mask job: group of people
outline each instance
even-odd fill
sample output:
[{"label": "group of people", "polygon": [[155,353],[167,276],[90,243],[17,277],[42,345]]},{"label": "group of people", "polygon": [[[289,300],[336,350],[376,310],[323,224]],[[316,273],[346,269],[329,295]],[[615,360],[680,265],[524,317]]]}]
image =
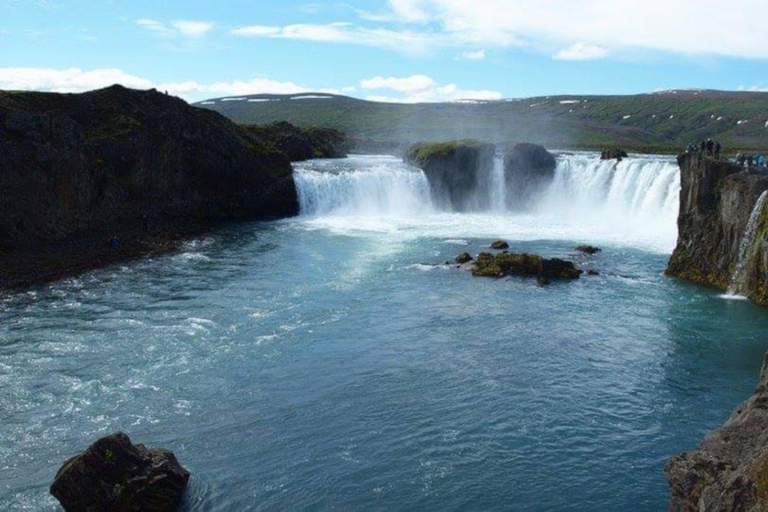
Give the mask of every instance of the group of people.
[{"label": "group of people", "polygon": [[720,157],[722,146],[719,141],[714,141],[711,139],[702,140],[698,145],[693,143],[689,145],[687,151],[690,153],[699,153],[700,157],[705,155],[716,159],[720,159]]},{"label": "group of people", "polygon": [[736,158],[737,165],[744,166],[748,168],[752,168],[756,166],[760,168],[766,168],[768,162],[764,154],[752,155],[748,155],[738,154]]}]

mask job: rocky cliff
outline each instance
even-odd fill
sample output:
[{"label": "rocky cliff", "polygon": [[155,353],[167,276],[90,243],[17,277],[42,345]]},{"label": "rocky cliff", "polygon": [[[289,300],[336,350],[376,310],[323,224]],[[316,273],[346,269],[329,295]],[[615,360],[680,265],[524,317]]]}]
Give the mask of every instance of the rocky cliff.
[{"label": "rocky cliff", "polygon": [[[731,286],[737,264],[741,268],[738,291],[764,306],[768,306],[766,283],[768,276],[768,212],[758,200],[768,188],[768,174],[756,171],[751,172],[731,163],[688,154],[678,157],[681,173],[681,187],[678,243],[666,271],[668,275],[726,290]],[[707,437],[696,450],[678,455],[667,463],[665,470],[672,492],[671,511],[728,510],[759,511],[768,510],[768,371],[767,358],[755,395],[739,407],[724,426]],[[753,226],[750,233],[746,234],[749,223]]]},{"label": "rocky cliff", "polygon": [[556,158],[543,147],[535,144],[525,143],[520,143],[511,148],[504,156],[505,177],[509,192],[508,201],[513,204],[508,205],[523,208],[535,202],[540,194],[549,186],[554,178],[556,165]]},{"label": "rocky cliff", "polygon": [[249,132],[216,113],[190,106],[182,100],[153,91],[137,91],[115,86],[107,89],[76,95],[0,92],[0,213],[0,242],[5,246],[28,246],[85,232],[114,230],[143,216],[151,218],[187,217],[202,218],[234,218],[289,215],[297,213],[297,201],[289,158],[283,153],[251,136]]},{"label": "rocky cliff", "polygon": [[[116,86],[83,94],[62,94],[0,91],[0,285],[0,289],[45,281],[150,252],[172,249],[182,237],[205,230],[221,220],[265,218],[295,215],[299,210],[290,161],[310,158],[346,156],[346,138],[337,131],[295,127],[287,123],[243,127],[210,110],[193,107],[182,100],[154,91],[138,91]],[[120,241],[114,247],[106,242],[114,237]]]},{"label": "rocky cliff", "polygon": [[[670,260],[666,274],[696,283],[714,286],[724,291],[728,288],[739,258],[740,247],[750,216],[759,197],[768,187],[768,175],[763,172],[749,172],[733,163],[700,157],[696,154],[685,154],[678,158],[681,171],[681,185],[678,244]],[[768,307],[768,295],[765,284],[768,273],[768,212],[763,211],[758,218],[753,240],[748,248],[744,262],[744,293],[757,303]]]},{"label": "rocky cliff", "polygon": [[406,151],[405,160],[409,163],[424,170],[430,185],[433,198],[443,207],[456,211],[465,211],[477,208],[476,200],[478,190],[488,183],[484,178],[488,175],[493,164],[496,146],[475,141],[450,141],[452,142],[418,144],[411,147]]},{"label": "rocky cliff", "polygon": [[285,153],[291,161],[302,161],[317,158],[346,158],[350,145],[345,135],[335,129],[308,127],[298,127],[286,122],[279,122],[267,125],[244,125],[248,132],[265,145],[270,146],[276,150]]},{"label": "rocky cliff", "polygon": [[718,511],[737,511],[754,512],[768,510],[768,357],[764,362],[759,386],[753,396],[746,402],[740,405],[721,429],[709,435],[696,450],[677,455],[666,464],[665,472],[669,480],[672,494],[670,510],[675,512]]}]

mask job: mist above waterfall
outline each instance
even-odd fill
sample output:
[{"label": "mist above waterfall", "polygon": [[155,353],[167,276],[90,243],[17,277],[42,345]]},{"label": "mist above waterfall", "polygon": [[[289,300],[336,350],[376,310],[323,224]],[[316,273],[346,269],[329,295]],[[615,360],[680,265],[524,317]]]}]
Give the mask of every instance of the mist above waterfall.
[{"label": "mist above waterfall", "polygon": [[660,157],[629,158],[622,161],[603,161],[593,153],[558,154],[554,180],[523,206],[518,204],[505,179],[502,157],[497,156],[494,163],[483,176],[472,202],[475,206],[470,212],[456,213],[430,196],[430,185],[424,173],[394,157],[355,156],[345,160],[316,160],[297,165],[294,176],[298,188],[301,212],[307,222],[339,231],[372,230],[398,231],[402,236],[443,236],[452,237],[503,236],[512,240],[565,239],[634,246],[658,252],[670,252],[676,242],[678,203],[680,186],[679,171],[673,160]]}]

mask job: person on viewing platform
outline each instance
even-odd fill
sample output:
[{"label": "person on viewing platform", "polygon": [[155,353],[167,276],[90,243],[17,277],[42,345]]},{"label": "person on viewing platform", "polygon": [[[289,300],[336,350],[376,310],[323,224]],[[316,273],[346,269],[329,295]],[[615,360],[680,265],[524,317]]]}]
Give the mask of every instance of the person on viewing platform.
[{"label": "person on viewing platform", "polygon": [[715,141],[714,150],[715,157],[718,161],[720,158],[720,156],[722,147],[719,141],[717,141],[716,143]]},{"label": "person on viewing platform", "polygon": [[711,139],[707,139],[706,144],[707,157],[708,156],[713,156],[714,147],[714,143]]},{"label": "person on viewing platform", "polygon": [[700,156],[703,156],[705,152],[706,148],[706,142],[707,141],[703,140],[700,142],[700,146],[699,153],[700,151]]}]

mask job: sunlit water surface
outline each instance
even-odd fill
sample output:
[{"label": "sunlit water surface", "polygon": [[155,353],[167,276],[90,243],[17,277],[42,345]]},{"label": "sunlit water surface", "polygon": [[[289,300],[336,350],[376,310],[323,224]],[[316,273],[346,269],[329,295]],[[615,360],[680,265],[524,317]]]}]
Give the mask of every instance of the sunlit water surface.
[{"label": "sunlit water surface", "polygon": [[[236,225],[188,244],[181,253],[138,261],[0,298],[0,510],[56,510],[47,488],[61,463],[104,434],[123,429],[137,442],[170,448],[193,474],[183,507],[189,510],[309,509],[488,510],[662,510],[669,498],[662,467],[673,453],[693,447],[753,391],[765,346],[768,315],[748,302],[721,300],[715,292],[662,277],[671,244],[667,230],[614,230],[621,220],[578,215],[483,213],[458,215],[415,204],[419,215],[337,209],[285,221]],[[573,259],[583,268],[599,268],[601,276],[541,288],[528,279],[481,280],[444,263],[464,251],[476,253],[501,234],[518,250]],[[594,257],[573,254],[575,242],[599,242],[606,249]],[[344,164],[364,166],[376,161],[362,159]]]}]

